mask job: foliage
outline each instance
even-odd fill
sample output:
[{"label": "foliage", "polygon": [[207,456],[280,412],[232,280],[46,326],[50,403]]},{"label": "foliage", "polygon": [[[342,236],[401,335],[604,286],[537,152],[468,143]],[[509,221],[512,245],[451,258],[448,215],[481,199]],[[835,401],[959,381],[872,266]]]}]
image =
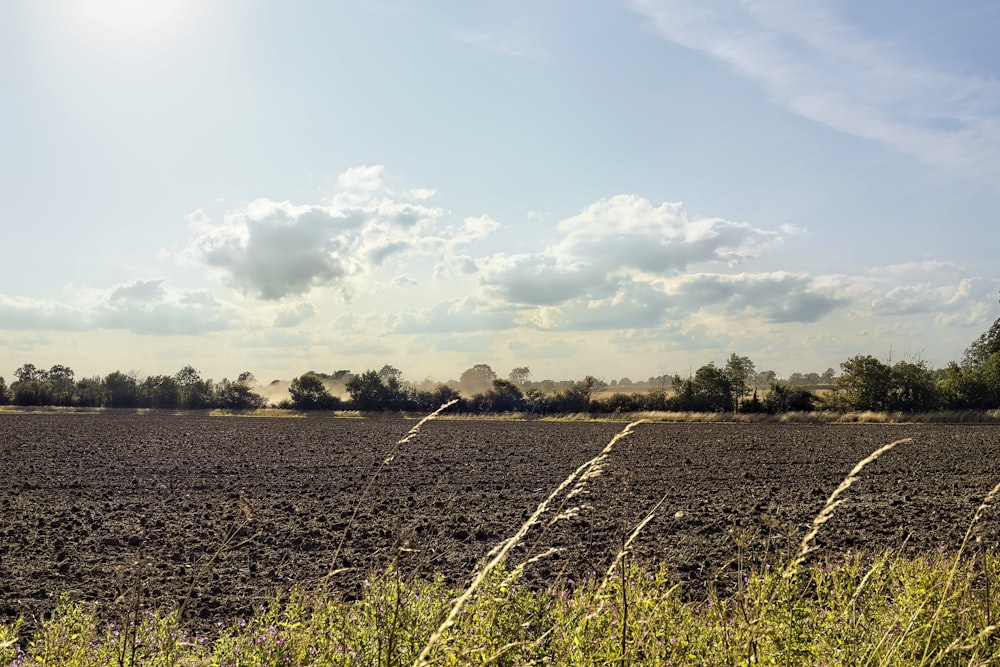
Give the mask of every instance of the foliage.
[{"label": "foliage", "polygon": [[459,380],[462,392],[469,396],[473,396],[477,394],[485,393],[492,388],[493,381],[497,379],[497,375],[489,365],[485,364],[477,364],[462,373]]},{"label": "foliage", "polygon": [[[767,665],[882,664],[887,665],[996,664],[1000,651],[995,639],[996,600],[982,595],[981,580],[994,581],[1000,572],[1000,559],[993,553],[971,562],[941,553],[910,559],[853,554],[805,568],[791,576],[779,566],[740,570],[741,586],[725,595],[711,587],[701,597],[684,591],[672,581],[665,566],[652,570],[622,563],[610,577],[578,583],[555,581],[541,591],[521,584],[517,570],[494,570],[431,657],[429,664],[496,664]],[[410,581],[393,568],[368,576],[360,599],[345,603],[336,590],[295,590],[259,608],[252,617],[235,621],[212,638],[187,634],[175,615],[155,612],[140,615],[131,629],[100,625],[92,607],[65,600],[30,640],[17,644],[18,625],[0,625],[0,663],[82,667],[95,664],[230,665],[412,665],[458,594],[439,579]]]},{"label": "foliage", "polygon": [[386,365],[379,371],[369,370],[359,375],[352,376],[346,383],[346,388],[351,398],[352,408],[363,411],[394,410],[404,409],[408,404],[406,393],[403,386],[400,372],[392,366]]},{"label": "foliage", "polygon": [[763,401],[765,411],[771,414],[776,414],[788,412],[808,412],[813,410],[817,399],[816,395],[807,388],[786,383],[776,381],[771,384],[768,392]]},{"label": "foliage", "polygon": [[14,404],[23,406],[36,405],[48,405],[51,401],[51,395],[45,383],[45,371],[36,368],[34,364],[26,363],[15,371],[16,380],[12,383],[11,388]]},{"label": "foliage", "polygon": [[851,409],[880,411],[888,409],[890,388],[892,384],[892,368],[871,355],[858,355],[841,363],[842,373],[835,383],[836,387],[844,391]]},{"label": "foliage", "polygon": [[521,389],[511,381],[500,379],[495,379],[491,390],[483,394],[478,394],[467,401],[467,409],[472,412],[483,413],[496,413],[519,412],[524,410],[527,404]]},{"label": "foliage", "polygon": [[248,372],[243,372],[235,383],[225,379],[216,385],[214,405],[218,408],[229,410],[254,410],[266,407],[267,399],[254,391],[252,387],[254,376]]},{"label": "foliage", "polygon": [[[606,395],[595,400],[594,394],[608,385],[590,375],[579,381],[530,380],[531,370],[526,366],[512,368],[508,380],[499,379],[489,364],[477,364],[462,373],[460,381],[434,385],[429,379],[417,387],[403,382],[401,370],[389,365],[357,375],[341,369],[332,375],[311,371],[292,381],[291,396],[277,406],[302,410],[329,410],[338,408],[342,402],[330,392],[344,390],[350,395],[352,408],[364,411],[432,410],[459,397],[458,388],[469,398],[460,400],[457,410],[479,413],[522,411],[535,415],[656,411],[723,413],[827,411],[920,413],[944,410],[988,410],[1000,408],[1000,318],[967,349],[963,362],[934,371],[922,360],[886,363],[870,355],[857,355],[842,362],[839,378],[832,367],[821,373],[793,373],[782,383],[773,371],[758,372],[752,359],[732,353],[722,369],[709,362],[689,377],[660,375],[644,383],[651,391]],[[266,400],[253,390],[253,375],[245,372],[234,382],[224,380],[216,384],[188,364],[173,376],[155,375],[140,380],[138,373],[115,371],[104,377],[83,378],[75,382],[73,369],[58,364],[45,371],[29,363],[19,367],[9,388],[0,377],[0,406],[9,401],[21,406],[43,405],[122,408],[193,409],[219,408],[235,410],[255,409],[266,405]],[[805,387],[832,387],[834,391],[817,395]],[[623,377],[617,386],[632,386],[631,380]]]},{"label": "foliage", "polygon": [[734,408],[738,408],[741,401],[752,392],[756,391],[756,367],[749,357],[742,357],[732,352],[723,370],[723,372],[729,381],[730,389],[734,399]]},{"label": "foliage", "polygon": [[856,410],[918,412],[938,409],[941,405],[941,398],[937,383],[932,373],[923,361],[901,361],[891,366],[870,355],[858,355],[842,363],[842,375],[834,381],[836,387],[844,391],[846,408]]},{"label": "foliage", "polygon": [[139,399],[139,392],[138,383],[134,375],[124,373],[120,371],[115,371],[104,377],[104,384],[107,395],[107,406],[114,408],[133,408],[138,407]]},{"label": "foliage", "polygon": [[675,409],[686,411],[709,412],[734,411],[736,406],[736,392],[733,385],[733,374],[717,367],[712,362],[699,368],[692,378],[682,379],[678,376],[674,378],[674,387],[676,394],[674,398]]},{"label": "foliage", "polygon": [[177,409],[182,407],[182,393],[181,386],[175,376],[160,375],[147,377],[140,385],[140,392],[142,396],[142,403],[147,407],[161,409]]},{"label": "foliage", "polygon": [[208,379],[202,379],[200,373],[188,364],[175,374],[175,378],[180,389],[181,407],[188,409],[204,409],[212,407],[213,391],[213,382]]},{"label": "foliage", "polygon": [[513,368],[508,377],[509,381],[520,388],[525,388],[530,380],[531,373],[530,368],[526,366]]},{"label": "foliage", "polygon": [[306,411],[323,410],[334,410],[339,404],[339,400],[330,394],[320,377],[314,373],[308,372],[292,380],[289,389],[293,409]]},{"label": "foliage", "polygon": [[985,332],[966,349],[963,360],[963,364],[967,366],[979,366],[984,365],[989,358],[993,355],[1000,352],[1000,318],[998,318],[986,332]]},{"label": "foliage", "polygon": [[100,407],[106,405],[108,401],[108,397],[105,384],[100,377],[92,377],[90,378],[81,378],[76,384],[74,404],[83,407]]},{"label": "foliage", "polygon": [[[408,400],[408,408],[426,412],[432,411],[443,405],[452,401],[460,399],[460,395],[456,389],[443,383],[435,384],[431,389],[415,389],[411,390]],[[465,409],[463,405],[459,410]]]},{"label": "foliage", "polygon": [[948,407],[954,409],[968,408],[979,409],[993,409],[1000,408],[1000,351],[990,355],[979,365],[959,365],[953,362],[945,369],[944,376],[940,383],[941,400]]},{"label": "foliage", "polygon": [[589,412],[591,405],[591,398],[594,392],[599,390],[605,386],[603,382],[589,375],[582,380],[570,383],[566,388],[552,395],[545,395],[534,391],[526,400],[526,404],[530,412],[537,414],[566,413],[580,413]]}]

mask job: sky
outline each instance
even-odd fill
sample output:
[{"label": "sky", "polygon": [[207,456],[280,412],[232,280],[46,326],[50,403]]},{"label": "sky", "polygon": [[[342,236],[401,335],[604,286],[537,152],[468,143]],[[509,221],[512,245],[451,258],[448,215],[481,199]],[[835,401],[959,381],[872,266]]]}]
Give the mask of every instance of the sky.
[{"label": "sky", "polygon": [[1000,4],[989,0],[944,3],[933,0],[685,0],[339,1],[185,0],[16,0],[0,6],[0,373],[9,379],[21,364],[69,365],[80,378],[120,370],[169,375],[189,364],[216,381],[249,370],[261,381],[346,369],[357,372],[392,364],[410,381],[455,379],[473,364],[488,363],[501,376],[527,365],[534,379],[636,378],[680,373],[739,354],[780,375],[823,371],[859,353],[944,367],[999,317],[1000,177]]}]

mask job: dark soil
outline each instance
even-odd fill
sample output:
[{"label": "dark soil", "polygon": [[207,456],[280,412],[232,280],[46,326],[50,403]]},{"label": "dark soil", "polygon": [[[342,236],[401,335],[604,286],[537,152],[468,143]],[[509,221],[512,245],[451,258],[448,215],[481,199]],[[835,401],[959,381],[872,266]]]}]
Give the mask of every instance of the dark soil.
[{"label": "dark soil", "polygon": [[[137,593],[144,608],[174,609],[195,582],[184,618],[200,632],[249,614],[292,584],[317,585],[331,567],[355,569],[336,574],[332,583],[347,597],[358,595],[362,578],[396,560],[406,576],[442,575],[462,585],[481,557],[515,530],[574,469],[598,453],[624,424],[448,420],[430,421],[381,473],[351,527],[337,563],[330,562],[362,492],[380,462],[415,422],[401,419],[298,419],[116,414],[5,414],[0,418],[0,622],[24,616],[28,631],[54,609],[60,596],[94,602],[107,619],[121,618]],[[563,550],[530,566],[526,580],[539,585],[604,573],[628,533],[661,498],[661,508],[633,545],[632,556],[652,566],[663,562],[694,598],[705,585],[732,586],[741,563],[781,563],[842,479],[860,459],[892,440],[913,437],[866,468],[831,521],[820,532],[814,559],[839,558],[846,550],[955,550],[984,495],[1000,480],[999,426],[644,424],[616,446],[602,475],[592,482],[579,514],[525,540],[537,552],[556,546]],[[210,569],[198,576],[244,516],[240,504],[254,506],[252,521],[229,542]],[[998,520],[989,515],[980,527],[981,549],[997,543]],[[524,560],[527,546],[512,556]]]}]

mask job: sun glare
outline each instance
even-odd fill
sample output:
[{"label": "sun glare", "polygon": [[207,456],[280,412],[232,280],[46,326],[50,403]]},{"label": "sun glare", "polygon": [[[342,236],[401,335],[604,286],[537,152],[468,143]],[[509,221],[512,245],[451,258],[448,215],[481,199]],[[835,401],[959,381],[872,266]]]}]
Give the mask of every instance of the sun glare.
[{"label": "sun glare", "polygon": [[185,25],[195,21],[199,4],[193,0],[77,0],[73,5],[72,16],[65,16],[75,23],[73,29],[88,40],[103,45],[128,43],[132,47],[149,48],[171,40]]}]

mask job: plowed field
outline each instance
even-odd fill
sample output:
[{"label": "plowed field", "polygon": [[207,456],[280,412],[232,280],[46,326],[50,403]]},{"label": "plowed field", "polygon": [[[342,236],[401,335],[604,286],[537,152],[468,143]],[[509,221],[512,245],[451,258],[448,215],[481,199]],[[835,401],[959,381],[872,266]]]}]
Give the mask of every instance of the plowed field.
[{"label": "plowed field", "polygon": [[[5,414],[0,414],[0,614],[6,622],[24,614],[30,627],[54,608],[60,594],[97,603],[102,613],[114,618],[139,581],[143,606],[167,608],[177,605],[197,578],[187,617],[202,629],[249,614],[273,593],[297,583],[313,585],[328,572],[337,545],[373,471],[414,422],[400,419],[299,419],[110,414]],[[555,546],[562,550],[530,566],[528,581],[580,578],[606,569],[628,533],[659,500],[664,502],[634,545],[633,556],[649,564],[664,563],[693,596],[708,583],[732,585],[738,552],[765,563],[794,548],[828,496],[860,458],[892,440],[913,437],[866,468],[818,539],[818,559],[858,549],[956,549],[978,504],[1000,478],[1000,428],[991,426],[644,424],[616,446],[602,474],[592,482],[578,514],[526,539],[536,553]],[[380,474],[351,527],[336,568],[355,568],[335,575],[332,582],[347,595],[357,595],[362,578],[397,558],[404,575],[430,576],[437,572],[460,584],[483,555],[518,528],[539,503],[576,468],[599,452],[624,424],[441,420],[428,423]],[[197,577],[241,516],[241,495],[255,507],[252,521],[231,541],[205,576]],[[997,543],[998,521],[990,516],[981,527],[983,546]]]}]

